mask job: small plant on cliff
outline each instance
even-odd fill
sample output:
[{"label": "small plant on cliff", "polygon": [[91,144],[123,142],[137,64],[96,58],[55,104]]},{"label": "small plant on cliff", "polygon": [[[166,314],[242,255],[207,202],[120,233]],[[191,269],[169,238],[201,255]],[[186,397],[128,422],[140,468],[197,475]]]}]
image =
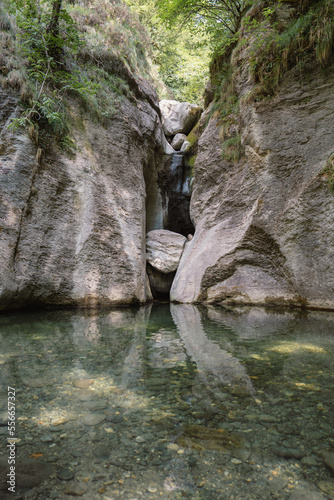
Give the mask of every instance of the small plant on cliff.
[{"label": "small plant on cliff", "polygon": [[86,79],[82,77],[75,65],[69,66],[70,60],[66,55],[70,54],[73,63],[77,53],[83,42],[78,35],[76,26],[66,10],[62,8],[62,0],[45,1],[39,0],[35,2],[31,0],[15,0],[7,7],[15,18],[16,25],[14,29],[21,53],[26,63],[26,79],[32,84],[24,102],[24,110],[19,118],[14,120],[11,126],[15,128],[19,126],[35,127],[34,137],[38,137],[40,143],[49,141],[52,136],[60,145],[67,147],[72,143],[69,137],[69,124],[65,97],[73,94],[86,99],[96,92],[96,86]]},{"label": "small plant on cliff", "polygon": [[334,33],[334,4],[332,0],[318,0],[310,4],[301,1],[297,1],[294,8],[290,12],[290,19],[284,22],[280,21],[280,9],[282,9],[282,2],[278,2],[261,11],[254,9],[255,15],[246,17],[243,22],[243,44],[249,43],[249,57],[251,69],[256,86],[247,100],[258,100],[268,95],[272,95],[278,87],[282,76],[288,69],[295,67],[302,72],[306,63],[315,60],[324,67],[333,57]]},{"label": "small plant on cliff", "polygon": [[333,192],[334,192],[334,151],[329,157],[323,170],[322,173],[326,175],[328,182],[329,189]]},{"label": "small plant on cliff", "polygon": [[2,31],[0,39],[0,84],[20,91],[22,114],[12,123],[12,127],[24,126],[33,132],[29,134],[44,150],[54,141],[66,149],[72,148],[71,130],[76,122],[74,113],[75,103],[80,103],[80,112],[105,125],[114,115],[121,97],[134,98],[128,84],[133,74],[142,76],[151,80],[150,73],[151,69],[146,56],[146,50],[149,38],[143,27],[131,13],[122,0],[80,0],[80,3],[72,0],[1,0],[0,5],[4,5],[4,12],[0,12],[0,27]]}]

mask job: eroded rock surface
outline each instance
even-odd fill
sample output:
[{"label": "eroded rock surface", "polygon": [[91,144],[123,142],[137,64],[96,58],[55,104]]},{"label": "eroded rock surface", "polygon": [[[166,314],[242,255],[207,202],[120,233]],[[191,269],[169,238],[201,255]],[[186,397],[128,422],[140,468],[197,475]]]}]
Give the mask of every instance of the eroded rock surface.
[{"label": "eroded rock surface", "polygon": [[[151,296],[148,285],[145,266],[145,214],[146,184],[154,181],[156,166],[166,150],[173,151],[165,139],[158,113],[158,101],[155,95],[156,107],[151,105],[154,94],[151,90],[145,101],[146,89],[142,87],[136,106],[125,99],[120,103],[117,113],[106,128],[86,121],[81,123],[76,136],[77,154],[71,159],[58,151],[54,151],[37,163],[35,146],[26,135],[6,131],[7,121],[18,113],[18,97],[12,92],[1,91],[2,108],[0,114],[0,124],[3,131],[1,143],[0,195],[1,199],[0,212],[0,310],[32,305],[105,306],[116,304],[143,303]],[[162,204],[157,197],[156,210]]]},{"label": "eroded rock surface", "polygon": [[[290,305],[334,308],[334,230],[334,197],[322,172],[327,160],[334,150],[332,127],[334,112],[334,83],[333,68],[326,73],[314,69],[308,85],[302,84],[293,71],[287,74],[278,94],[268,102],[241,105],[242,141],[247,155],[236,165],[223,159],[218,120],[212,117],[200,139],[194,174],[194,185],[191,203],[191,216],[196,228],[194,238],[186,247],[171,290],[171,299],[180,302],[207,301],[211,302]],[[241,75],[237,86],[241,97],[250,90],[249,80]]]}]

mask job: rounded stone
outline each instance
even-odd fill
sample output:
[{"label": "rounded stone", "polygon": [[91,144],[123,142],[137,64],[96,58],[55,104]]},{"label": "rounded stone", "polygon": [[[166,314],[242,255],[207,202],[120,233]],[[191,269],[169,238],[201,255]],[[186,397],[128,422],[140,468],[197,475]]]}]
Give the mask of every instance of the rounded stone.
[{"label": "rounded stone", "polygon": [[73,470],[68,469],[64,469],[60,471],[57,474],[58,479],[62,480],[63,481],[69,481],[73,479],[75,475]]},{"label": "rounded stone", "polygon": [[82,417],[82,423],[88,426],[93,426],[97,425],[101,423],[105,420],[106,416],[106,415],[98,413],[94,413],[92,414],[88,414]]},{"label": "rounded stone", "polygon": [[72,481],[67,484],[65,491],[66,494],[69,495],[77,496],[81,496],[86,493],[88,489],[87,485],[81,482],[77,481]]}]

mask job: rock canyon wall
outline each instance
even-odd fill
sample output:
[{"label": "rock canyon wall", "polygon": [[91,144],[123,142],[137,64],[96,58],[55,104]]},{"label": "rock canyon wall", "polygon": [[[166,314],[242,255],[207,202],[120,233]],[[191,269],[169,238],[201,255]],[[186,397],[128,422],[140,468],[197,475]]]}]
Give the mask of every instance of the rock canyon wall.
[{"label": "rock canyon wall", "polygon": [[1,91],[1,153],[0,188],[1,192],[0,237],[1,262],[0,267],[0,309],[50,305],[91,307],[118,304],[145,303],[151,296],[146,275],[145,242],[145,209],[146,191],[145,178],[154,178],[156,164],[170,147],[164,136],[159,116],[158,100],[154,92],[146,85],[137,96],[136,102],[121,100],[117,114],[106,128],[83,120],[76,132],[77,153],[73,159],[57,151],[50,152],[38,162],[36,158],[37,149],[27,135],[6,129],[9,119],[18,113],[17,98],[13,92]]},{"label": "rock canyon wall", "polygon": [[[219,119],[212,116],[200,139],[194,171],[194,188],[191,201],[190,214],[196,229],[193,240],[187,244],[171,289],[171,300],[178,302],[216,302],[224,304],[244,303],[248,304],[305,306],[334,309],[334,195],[328,187],[328,180],[323,170],[334,149],[333,123],[334,115],[334,67],[325,70],[313,68],[307,81],[302,81],[294,69],[286,74],[277,95],[266,101],[249,103],[244,98],[252,88],[247,71],[241,70],[235,83],[240,101],[241,132],[245,155],[238,163],[233,164],[223,158]],[[243,60],[233,62],[243,69],[247,66]]]},{"label": "rock canyon wall", "polygon": [[[293,70],[286,74],[278,93],[268,101],[250,103],[243,99],[252,88],[247,71],[240,71],[236,85],[240,101],[240,127],[245,155],[238,163],[232,163],[223,158],[219,117],[207,109],[193,132],[187,135],[198,119],[200,110],[169,101],[162,103],[162,118],[155,93],[147,84],[137,85],[136,97],[131,101],[122,99],[117,113],[106,128],[81,118],[76,131],[77,153],[72,159],[56,150],[40,158],[36,147],[26,133],[8,131],[9,120],[18,113],[18,98],[14,91],[1,91],[0,246],[0,310],[39,306],[91,307],[141,303],[152,300],[151,286],[155,298],[167,297],[176,302],[215,302],[225,304],[283,305],[334,309],[334,197],[323,169],[334,150],[333,130],[334,108],[334,68],[313,71],[307,82],[302,82]],[[164,270],[155,267],[154,247],[146,263],[146,232],[169,229],[158,240],[159,259],[166,260]],[[193,153],[193,139],[199,136],[189,217],[188,210],[192,182],[190,168],[183,159]],[[169,269],[168,245],[162,238],[170,238],[172,254],[179,236],[182,240],[176,268]],[[195,118],[191,123],[183,118],[182,105]]]}]

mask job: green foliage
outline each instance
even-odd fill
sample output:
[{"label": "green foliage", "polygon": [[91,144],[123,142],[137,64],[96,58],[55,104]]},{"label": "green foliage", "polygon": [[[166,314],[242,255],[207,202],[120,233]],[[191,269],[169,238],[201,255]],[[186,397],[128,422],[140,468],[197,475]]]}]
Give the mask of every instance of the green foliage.
[{"label": "green foliage", "polygon": [[122,67],[130,74],[132,72],[154,82],[150,63],[146,55],[150,47],[149,35],[137,18],[121,0],[82,0],[78,3],[71,0],[2,0],[0,12],[0,34],[0,84],[19,90],[23,112],[11,125],[12,128],[23,127],[35,130],[32,136],[40,147],[48,147],[54,141],[63,148],[73,151],[73,141],[71,137],[71,129],[77,121],[73,116],[73,97],[80,105],[80,112],[84,112],[104,124],[114,115],[120,99],[124,96],[131,98],[132,94],[122,74]]},{"label": "green foliage", "polygon": [[187,26],[175,25],[166,22],[161,16],[160,3],[155,0],[147,0],[143,2],[139,0],[126,0],[132,11],[138,15],[141,23],[145,25],[150,35],[151,45],[150,56],[157,70],[158,75],[165,85],[158,84],[158,90],[161,98],[174,98],[181,101],[198,102],[203,92],[208,79],[208,69],[210,54],[209,39],[203,30],[195,32]]},{"label": "green foliage", "polygon": [[222,154],[223,158],[230,162],[235,163],[243,156],[244,152],[244,150],[241,143],[241,138],[239,134],[234,136],[233,136],[225,140],[222,145]]},{"label": "green foliage", "polygon": [[27,0],[13,0],[8,7],[9,12],[15,17],[16,25],[15,29],[17,42],[20,53],[25,63],[22,73],[21,81],[14,86],[7,75],[7,83],[14,87],[21,87],[21,91],[30,81],[30,92],[20,94],[25,108],[21,115],[10,124],[12,128],[32,126],[40,130],[38,134],[40,146],[44,146],[52,136],[59,144],[67,144],[71,141],[67,137],[70,131],[68,114],[66,108],[66,97],[71,95],[86,97],[95,93],[97,87],[83,77],[75,66],[69,71],[65,54],[69,54],[73,61],[79,49],[83,44],[83,40],[79,36],[74,22],[65,9],[61,9],[59,13],[59,25],[57,30],[52,32],[48,29],[50,25],[52,12],[50,2],[45,0],[37,3]]},{"label": "green foliage", "polygon": [[329,188],[334,194],[334,152],[333,152],[328,159],[324,168],[321,174],[325,174],[327,178]]},{"label": "green foliage", "polygon": [[164,19],[171,22],[175,19],[181,18],[186,21],[192,20],[194,23],[194,29],[201,29],[203,26],[206,32],[218,33],[229,32],[233,34],[237,32],[239,28],[241,20],[246,8],[251,3],[246,0],[160,0],[158,3],[160,11]]},{"label": "green foliage", "polygon": [[211,54],[216,55],[221,54],[225,51],[227,47],[233,44],[237,41],[241,20],[246,11],[252,4],[254,0],[157,0],[161,17],[170,25],[177,23],[187,24],[187,28],[197,33],[204,33],[207,41],[210,47]]},{"label": "green foliage", "polygon": [[249,52],[250,64],[254,80],[257,85],[249,99],[257,100],[274,93],[278,86],[282,76],[287,70],[295,66],[302,72],[307,62],[316,60],[323,66],[329,62],[333,55],[334,33],[334,3],[330,0],[320,0],[312,3],[306,12],[303,3],[298,4],[287,25],[283,26],[279,19],[279,10],[282,6],[281,2],[276,3],[266,10],[257,18],[246,17],[243,22],[244,44],[249,43],[250,47]]}]

